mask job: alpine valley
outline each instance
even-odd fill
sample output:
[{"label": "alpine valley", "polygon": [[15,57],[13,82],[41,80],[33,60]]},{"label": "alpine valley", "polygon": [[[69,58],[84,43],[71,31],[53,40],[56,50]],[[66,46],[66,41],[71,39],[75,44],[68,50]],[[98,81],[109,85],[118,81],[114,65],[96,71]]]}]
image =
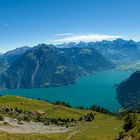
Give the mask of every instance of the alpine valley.
[{"label": "alpine valley", "polygon": [[0,0],[0,140],[140,140],[140,30],[140,0]]},{"label": "alpine valley", "polygon": [[[65,139],[91,140],[95,139],[108,140],[140,140],[139,130],[140,128],[139,124],[140,118],[139,112],[140,110],[140,83],[140,71],[134,72],[140,69],[140,43],[130,40],[117,39],[112,41],[90,42],[82,42],[76,43],[72,42],[67,44],[53,45],[40,44],[33,47],[23,47],[12,50],[0,55],[0,93],[3,97],[0,97],[0,120],[2,124],[0,127],[0,133],[5,140],[8,133],[8,138],[12,138],[19,140],[22,138],[27,139],[32,139],[37,138],[43,140],[43,138],[53,140]],[[26,136],[21,133],[26,133],[29,132]],[[13,133],[18,132],[18,135]],[[11,132],[11,127],[13,128]]]}]

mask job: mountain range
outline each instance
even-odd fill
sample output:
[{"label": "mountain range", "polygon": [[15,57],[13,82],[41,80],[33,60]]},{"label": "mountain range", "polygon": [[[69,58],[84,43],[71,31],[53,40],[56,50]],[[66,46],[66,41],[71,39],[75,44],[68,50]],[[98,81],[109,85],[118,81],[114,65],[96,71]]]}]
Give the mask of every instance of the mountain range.
[{"label": "mountain range", "polygon": [[120,61],[124,61],[139,60],[140,58],[140,43],[138,42],[134,42],[136,41],[131,40],[115,39],[117,40],[110,41],[102,40],[104,41],[96,42],[92,42],[84,43],[86,42],[72,43],[72,42],[67,44],[65,43],[57,46],[60,47],[70,48],[77,47],[81,48],[84,47],[92,47],[99,51],[100,53],[108,59],[114,62]]},{"label": "mountain range", "polygon": [[[52,45],[40,44],[32,48],[26,47],[19,48],[0,55],[0,88],[8,89],[27,88],[36,88],[67,85],[74,83],[82,76],[96,73],[96,72],[115,68],[118,61],[131,61],[140,59],[140,46],[139,42],[135,42],[131,40],[127,41],[120,39],[112,41],[107,41],[84,43],[85,42],[75,43],[63,44],[56,46]],[[140,128],[140,118],[139,114],[140,108],[140,71],[136,71],[138,72],[133,73],[129,78],[119,84],[116,88],[117,94],[117,98],[121,106],[125,108],[122,112],[115,116],[111,114],[103,114],[105,110],[99,107],[94,106],[91,108],[94,113],[95,118],[92,124],[86,121],[91,121],[89,114],[85,115],[85,113],[90,110],[68,108],[67,106],[63,107],[60,102],[57,102],[61,104],[54,105],[47,102],[39,101],[25,98],[17,96],[18,97],[6,96],[0,97],[1,101],[1,111],[3,116],[0,115],[0,119],[4,119],[7,115],[11,117],[11,121],[16,119],[13,117],[21,117],[18,120],[19,126],[22,126],[21,120],[24,119],[30,124],[28,119],[34,117],[38,120],[39,123],[42,122],[46,125],[44,122],[48,120],[51,122],[58,124],[65,120],[68,128],[68,123],[76,120],[70,117],[79,117],[81,118],[76,122],[76,128],[82,131],[76,131],[80,135],[73,135],[76,129],[72,130],[74,126],[70,129],[73,138],[77,138],[84,139],[86,138],[91,139],[95,138],[95,134],[97,133],[97,139],[106,138],[114,138],[114,140],[118,140],[122,139],[126,140],[131,139],[139,140],[140,138],[139,132]],[[95,133],[88,131],[93,129],[95,125],[97,125],[96,129],[99,128],[99,130],[95,130]],[[13,135],[8,135],[8,137],[16,137],[18,136]],[[122,130],[116,137],[116,135],[121,128]],[[42,115],[36,115],[37,112],[42,113]],[[4,122],[4,126],[12,126],[5,123]],[[85,135],[85,129],[82,128],[87,128],[86,133],[89,135]],[[81,117],[81,115],[84,115],[85,121]],[[99,136],[100,133],[106,133],[102,135],[104,136]],[[108,131],[101,131],[102,128]],[[117,129],[112,128],[114,125]],[[45,107],[43,111],[41,107]],[[127,111],[131,111],[130,115]],[[27,115],[27,117],[23,117],[23,115]],[[7,134],[8,133],[3,133],[6,135],[7,140]],[[15,125],[11,127],[14,129]],[[62,136],[64,139],[64,132]],[[28,135],[23,135],[26,136],[32,137]],[[16,113],[18,115],[12,115]],[[43,115],[47,115],[44,118]],[[49,135],[52,138],[53,135]],[[101,124],[100,128],[98,126]],[[116,132],[114,134],[114,129]],[[61,136],[59,133],[59,138]],[[66,139],[70,138],[68,136]],[[42,137],[45,138],[45,135]],[[62,103],[66,105],[68,104]],[[97,111],[101,113],[95,112]],[[136,115],[136,117],[132,116]],[[46,118],[50,118],[47,120]],[[18,133],[19,138],[20,136]]]},{"label": "mountain range", "polygon": [[42,87],[59,86],[74,83],[83,75],[94,74],[95,72],[113,68],[117,65],[117,62],[131,61],[140,59],[140,43],[132,40],[117,39],[112,41],[88,42],[89,43],[84,42],[74,43],[74,42],[57,45],[56,46],[52,45],[40,44],[32,48],[27,46],[19,48],[9,51],[4,54],[0,55],[0,71],[1,75],[0,78],[0,82],[1,88],[25,88]]},{"label": "mountain range", "polygon": [[17,88],[26,88],[43,87],[58,86],[70,84],[76,82],[78,78],[84,75],[91,74],[92,74],[98,71],[109,69],[114,67],[113,63],[108,60],[97,51],[93,48],[87,47],[89,48],[57,48],[52,45],[40,44],[30,49],[26,49],[26,52],[22,53],[18,49],[19,54],[14,52],[15,53],[9,53],[4,54],[4,58],[8,54],[10,54],[11,59],[11,61],[14,56],[14,60],[5,72],[2,73],[0,77],[0,82],[1,88],[6,88],[10,89]]},{"label": "mountain range", "polygon": [[[102,40],[104,41],[90,42],[82,42],[82,41],[78,43],[73,42],[60,44],[58,45],[54,45],[58,48],[88,48],[93,48],[97,50],[105,57],[110,60],[115,61],[124,61],[139,60],[140,58],[140,42],[136,42],[132,40],[125,40],[120,38],[112,41]],[[25,47],[17,48],[14,50],[9,51],[5,53],[0,53],[0,57],[4,57],[7,61],[12,62],[21,55],[30,49],[32,49],[31,48],[27,46],[23,46]],[[134,54],[135,52],[135,56]]]}]

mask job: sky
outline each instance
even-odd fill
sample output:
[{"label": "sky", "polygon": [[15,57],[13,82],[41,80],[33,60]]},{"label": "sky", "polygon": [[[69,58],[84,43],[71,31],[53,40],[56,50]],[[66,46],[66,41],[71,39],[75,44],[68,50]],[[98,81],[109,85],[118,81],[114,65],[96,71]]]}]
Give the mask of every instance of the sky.
[{"label": "sky", "polygon": [[140,0],[0,0],[0,52],[5,52],[9,50],[27,45],[28,46],[32,46],[36,45],[40,43],[48,43],[46,44],[54,43],[54,44],[73,41],[90,41],[107,40],[119,38],[129,39],[133,39],[139,42],[140,38]]}]

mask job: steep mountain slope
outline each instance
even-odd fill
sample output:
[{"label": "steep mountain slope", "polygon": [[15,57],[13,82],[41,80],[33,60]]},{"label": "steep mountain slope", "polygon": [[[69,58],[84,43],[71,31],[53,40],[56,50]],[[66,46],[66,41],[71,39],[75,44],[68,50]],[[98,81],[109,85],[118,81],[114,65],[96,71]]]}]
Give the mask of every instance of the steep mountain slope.
[{"label": "steep mountain slope", "polygon": [[1,73],[5,71],[6,71],[6,70],[8,67],[8,62],[7,64],[5,60],[2,55],[1,57],[0,55],[0,73]]},{"label": "steep mountain slope", "polygon": [[25,53],[10,66],[6,72],[1,75],[1,87],[8,88],[23,88],[44,87],[55,86],[66,85],[72,83],[73,83],[81,76],[85,74],[91,74],[98,70],[103,70],[115,67],[112,63],[107,60],[99,53],[94,49],[74,48],[76,49],[58,49],[51,45],[50,45],[41,44],[31,49]]},{"label": "steep mountain slope", "polygon": [[139,103],[140,105],[140,71],[136,71],[138,72],[133,73],[128,79],[119,84],[116,90],[117,92],[117,97],[120,103],[123,107],[133,107],[138,106]]},{"label": "steep mountain slope", "polygon": [[63,83],[68,84],[75,81],[79,74],[80,73],[76,72],[77,70],[69,61],[64,55],[60,55],[60,54],[57,49],[52,46],[47,46],[43,44],[34,48],[26,53],[16,61],[10,66],[6,73],[6,75],[2,75],[2,80],[7,88],[27,88],[38,87],[57,86],[63,84]]},{"label": "steep mountain slope", "polygon": [[140,113],[136,112],[138,113],[134,112],[136,113],[132,113],[133,111],[132,109],[130,114],[130,112],[125,112],[124,116],[123,114],[122,117],[124,121],[123,127],[122,128],[118,135],[119,136],[116,136],[114,140],[140,140]]},{"label": "steep mountain slope", "polygon": [[118,97],[120,104],[125,108],[122,108],[118,114],[120,118],[122,118],[124,122],[122,128],[118,134],[115,138],[114,140],[140,140],[140,91],[139,93],[140,89],[140,71],[136,71],[138,72],[133,73],[129,78],[121,83],[117,88]]},{"label": "steep mountain slope", "polygon": [[114,65],[108,60],[104,57],[97,51],[89,45],[87,49],[86,47],[84,48],[72,48],[62,49],[67,57],[71,59],[71,61],[74,65],[78,66],[78,68],[82,70],[83,68],[83,72],[86,74],[91,74],[97,71],[101,70],[110,69],[108,68],[113,68]]},{"label": "steep mountain slope", "polygon": [[3,55],[4,60],[5,59],[6,62],[7,60],[7,63],[11,64],[15,61],[23,54],[30,49],[30,48],[26,46],[24,47],[16,48],[16,49],[9,51],[4,54]]},{"label": "steep mountain slope", "polygon": [[0,54],[0,73],[3,72],[7,70],[9,66],[11,66],[13,62],[14,62],[19,58],[27,51],[30,49],[30,48],[26,46],[24,47],[18,48],[14,50],[9,51],[3,54]]}]

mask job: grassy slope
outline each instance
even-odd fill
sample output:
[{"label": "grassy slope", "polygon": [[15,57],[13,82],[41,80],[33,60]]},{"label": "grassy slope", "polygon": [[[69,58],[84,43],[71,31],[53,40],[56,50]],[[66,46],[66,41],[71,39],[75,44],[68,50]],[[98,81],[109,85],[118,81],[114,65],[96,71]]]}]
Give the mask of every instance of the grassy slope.
[{"label": "grassy slope", "polygon": [[77,109],[69,108],[62,106],[58,105],[54,105],[47,102],[37,100],[24,98],[25,97],[13,96],[3,96],[1,97],[0,98],[0,106],[5,106],[9,105],[8,106],[13,108],[18,107],[16,108],[28,111],[33,111],[40,110],[45,112],[47,117],[50,118],[59,118],[57,117],[66,118],[77,118],[77,120],[80,116],[85,114],[89,112],[90,111],[84,110],[85,111]]},{"label": "grassy slope", "polygon": [[[120,130],[122,126],[122,121],[118,120],[114,117],[106,115],[100,113],[96,113],[95,120],[91,122],[79,122],[76,127],[72,129],[68,132],[67,133],[51,134],[9,134],[2,132],[0,132],[0,139],[5,140],[53,140],[68,140],[66,139],[75,140],[113,140],[113,139],[117,134]],[[38,109],[45,111],[47,116],[50,117],[61,117],[65,118],[66,117],[73,118],[78,118],[82,115],[87,113],[89,111],[85,110],[82,110],[67,108],[66,107],[53,105],[49,103],[36,100],[29,99],[21,97],[7,96],[2,96],[4,97],[0,97],[0,106],[4,106],[8,105],[11,107],[16,107],[27,110],[34,111]],[[22,103],[24,105],[21,105],[21,101]]]}]

